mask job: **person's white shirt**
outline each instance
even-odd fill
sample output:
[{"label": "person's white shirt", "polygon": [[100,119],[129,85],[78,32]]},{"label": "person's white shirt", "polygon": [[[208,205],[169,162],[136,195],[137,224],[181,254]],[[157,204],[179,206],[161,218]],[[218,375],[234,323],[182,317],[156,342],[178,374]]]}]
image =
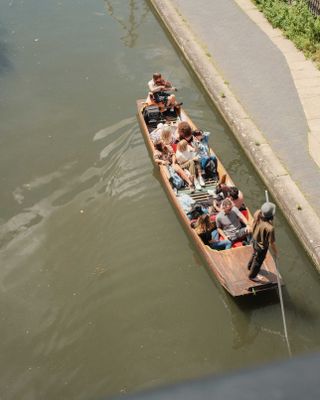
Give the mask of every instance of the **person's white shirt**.
[{"label": "person's white shirt", "polygon": [[150,92],[155,93],[159,91],[163,90],[163,87],[156,84],[153,79],[148,82],[148,87]]},{"label": "person's white shirt", "polygon": [[177,150],[176,154],[176,158],[179,164],[183,164],[183,163],[193,159],[196,155],[196,153],[194,152],[192,147],[188,145],[187,150],[186,150],[182,152],[179,150]]}]

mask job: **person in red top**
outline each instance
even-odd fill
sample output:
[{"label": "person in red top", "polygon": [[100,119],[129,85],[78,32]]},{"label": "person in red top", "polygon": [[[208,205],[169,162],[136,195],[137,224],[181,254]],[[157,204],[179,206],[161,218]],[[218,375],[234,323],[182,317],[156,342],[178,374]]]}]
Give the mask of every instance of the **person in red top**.
[{"label": "person in red top", "polygon": [[275,242],[275,235],[273,223],[273,219],[275,214],[276,206],[270,202],[265,202],[261,207],[261,209],[256,211],[254,215],[253,230],[252,238],[253,251],[252,255],[247,266],[250,272],[249,275],[249,279],[254,280],[258,274],[265,258],[270,245],[270,247],[275,257],[278,257],[278,251]]}]

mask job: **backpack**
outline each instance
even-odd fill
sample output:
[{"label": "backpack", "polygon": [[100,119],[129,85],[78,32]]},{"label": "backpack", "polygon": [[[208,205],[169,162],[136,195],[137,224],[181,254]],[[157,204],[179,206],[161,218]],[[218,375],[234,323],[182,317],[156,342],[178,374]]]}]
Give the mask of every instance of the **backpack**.
[{"label": "backpack", "polygon": [[175,189],[180,189],[184,187],[185,186],[185,182],[184,181],[174,170],[172,166],[169,166],[168,168],[170,176],[169,180],[173,187],[177,188]]},{"label": "backpack", "polygon": [[218,176],[215,164],[213,160],[210,160],[206,163],[205,168],[205,177],[208,179],[217,179]]},{"label": "backpack", "polygon": [[155,105],[145,107],[143,112],[143,116],[146,123],[149,126],[156,128],[159,122],[160,123],[162,120],[162,116],[160,112],[159,107]]},{"label": "backpack", "polygon": [[203,214],[204,214],[204,212],[200,204],[194,204],[191,209],[187,214],[187,215],[190,220],[193,220],[198,219],[199,216]]}]

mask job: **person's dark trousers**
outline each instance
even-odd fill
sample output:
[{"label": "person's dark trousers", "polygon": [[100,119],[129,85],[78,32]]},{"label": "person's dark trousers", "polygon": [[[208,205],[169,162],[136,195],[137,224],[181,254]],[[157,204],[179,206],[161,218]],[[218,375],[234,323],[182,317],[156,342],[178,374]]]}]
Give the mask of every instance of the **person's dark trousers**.
[{"label": "person's dark trousers", "polygon": [[161,92],[157,92],[153,94],[156,104],[157,103],[163,102],[166,106],[167,100],[167,99],[169,96],[170,95],[164,92],[160,91]]},{"label": "person's dark trousers", "polygon": [[253,242],[253,253],[250,260],[248,264],[248,269],[250,270],[249,277],[251,279],[256,277],[256,276],[259,272],[263,262],[266,256],[268,249],[264,249],[262,250],[257,246],[256,242]]}]

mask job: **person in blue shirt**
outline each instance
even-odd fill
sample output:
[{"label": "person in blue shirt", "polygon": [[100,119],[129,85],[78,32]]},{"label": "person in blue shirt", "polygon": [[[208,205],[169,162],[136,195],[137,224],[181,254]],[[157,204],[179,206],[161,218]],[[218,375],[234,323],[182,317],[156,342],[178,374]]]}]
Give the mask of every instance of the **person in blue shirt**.
[{"label": "person in blue shirt", "polygon": [[206,169],[209,163],[212,162],[214,168],[213,175],[218,176],[217,169],[217,157],[213,154],[210,153],[210,149],[208,143],[208,138],[211,132],[204,132],[200,130],[193,131],[193,141],[192,145],[193,145],[197,153],[203,176],[205,175]]}]

